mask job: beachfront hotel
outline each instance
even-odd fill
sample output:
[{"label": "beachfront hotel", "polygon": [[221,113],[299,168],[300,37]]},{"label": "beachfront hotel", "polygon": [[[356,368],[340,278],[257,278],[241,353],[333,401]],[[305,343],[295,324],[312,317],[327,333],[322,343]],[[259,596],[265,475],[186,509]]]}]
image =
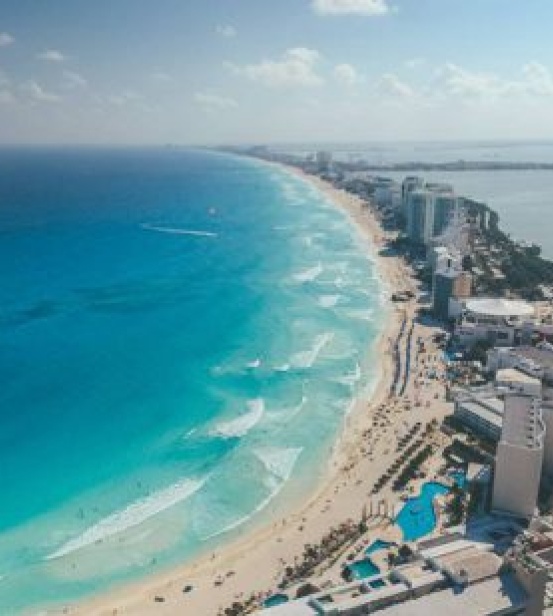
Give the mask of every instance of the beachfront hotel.
[{"label": "beachfront hotel", "polygon": [[494,510],[518,516],[531,518],[535,513],[541,477],[544,454],[545,425],[543,420],[540,399],[519,395],[506,396],[502,425],[501,438],[497,448],[492,504]]},{"label": "beachfront hotel", "polygon": [[433,185],[427,184],[424,189],[415,189],[408,193],[407,200],[407,234],[413,243],[428,245],[432,239],[441,235],[446,229],[455,212],[459,210],[459,200],[449,185]]},{"label": "beachfront hotel", "polygon": [[419,541],[410,562],[395,568],[385,574],[377,574],[367,579],[324,590],[307,597],[262,610],[263,616],[359,616],[375,613],[391,616],[424,616],[444,614],[451,616],[466,616],[474,614],[489,616],[521,615],[530,616],[549,614],[553,554],[553,526],[549,520],[534,520],[527,530],[505,519],[487,518],[466,533],[455,532],[441,537]]}]

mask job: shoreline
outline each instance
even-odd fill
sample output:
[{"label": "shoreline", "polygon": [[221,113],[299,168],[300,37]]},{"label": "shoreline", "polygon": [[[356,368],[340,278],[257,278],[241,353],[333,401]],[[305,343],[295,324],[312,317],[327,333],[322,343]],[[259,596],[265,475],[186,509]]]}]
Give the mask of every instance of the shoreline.
[{"label": "shoreline", "polygon": [[[84,614],[147,614],[152,612],[168,614],[185,609],[197,614],[216,614],[219,608],[229,606],[242,592],[245,597],[252,591],[262,592],[273,589],[282,572],[281,562],[293,562],[306,542],[315,542],[329,527],[359,514],[366,497],[352,494],[342,501],[334,496],[344,489],[350,478],[351,451],[359,445],[359,436],[372,425],[374,411],[387,397],[393,375],[393,359],[387,347],[399,334],[400,312],[389,302],[389,311],[379,329],[378,339],[372,343],[375,354],[385,359],[368,396],[362,391],[354,401],[351,412],[347,415],[333,445],[331,459],[306,498],[297,503],[289,503],[285,518],[247,531],[244,536],[231,539],[211,555],[203,555],[193,562],[150,575],[141,580],[126,583],[63,608],[50,609],[47,613]],[[379,276],[388,293],[409,283],[411,279],[404,263],[397,257],[383,257],[378,253],[385,235],[374,215],[358,197],[338,189],[316,177],[308,175],[293,167],[278,164],[279,168],[284,169],[316,187],[334,206],[342,209],[356,228],[373,258]],[[369,465],[369,475],[377,476],[381,466],[388,460],[384,456],[378,464]],[[214,587],[213,580],[224,574],[224,584]],[[187,584],[194,586],[194,591],[183,595],[182,588]],[[163,602],[156,602],[155,597],[163,597]]]}]

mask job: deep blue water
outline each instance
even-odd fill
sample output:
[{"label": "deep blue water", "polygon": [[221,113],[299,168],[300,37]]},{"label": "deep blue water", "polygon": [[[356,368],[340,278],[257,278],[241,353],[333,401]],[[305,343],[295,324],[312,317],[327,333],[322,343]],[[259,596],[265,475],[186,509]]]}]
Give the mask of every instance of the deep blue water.
[{"label": "deep blue water", "polygon": [[0,612],[8,614],[53,601],[62,603],[193,557],[285,508],[285,504],[304,493],[320,473],[354,395],[373,384],[379,368],[370,346],[377,338],[385,308],[374,266],[350,221],[310,185],[284,171],[257,162],[213,153],[174,150],[0,149],[0,472],[2,496],[0,507]]}]

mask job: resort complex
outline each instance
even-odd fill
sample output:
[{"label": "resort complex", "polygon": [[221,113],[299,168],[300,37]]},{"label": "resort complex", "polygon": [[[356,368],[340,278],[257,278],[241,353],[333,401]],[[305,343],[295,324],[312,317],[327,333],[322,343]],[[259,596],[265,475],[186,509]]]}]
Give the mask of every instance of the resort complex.
[{"label": "resort complex", "polygon": [[401,183],[334,163],[329,151],[302,158],[261,150],[246,153],[287,166],[335,192],[353,196],[348,212],[356,219],[367,218],[382,262],[390,259],[391,299],[395,324],[386,343],[390,381],[369,405],[358,411],[370,417],[370,427],[360,428],[341,462],[338,477],[319,514],[323,519],[339,500],[338,511],[350,513],[317,536],[298,519],[291,521],[304,536],[303,550],[290,562],[280,559],[270,588],[237,593],[230,605],[221,606],[218,613],[227,616],[251,613],[283,616],[387,614],[553,614],[553,421],[553,311],[546,284],[531,290],[517,279],[509,286],[513,268],[550,267],[533,246],[518,244],[500,232],[494,211],[456,194],[452,185],[427,183],[420,177],[409,176]]}]

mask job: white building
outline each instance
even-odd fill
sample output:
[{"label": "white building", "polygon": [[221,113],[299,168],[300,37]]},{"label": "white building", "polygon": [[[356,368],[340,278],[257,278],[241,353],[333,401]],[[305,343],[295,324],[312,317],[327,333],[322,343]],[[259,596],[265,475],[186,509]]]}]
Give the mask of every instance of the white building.
[{"label": "white building", "polygon": [[430,249],[427,255],[427,261],[432,270],[434,271],[448,267],[456,269],[462,269],[462,256],[458,251],[450,249],[448,246],[438,245],[440,246],[435,246]]},{"label": "white building", "polygon": [[476,392],[466,391],[458,394],[455,399],[454,410],[454,415],[455,419],[478,435],[495,442],[500,441],[503,422],[504,406],[504,402],[496,396],[494,392]]},{"label": "white building", "polygon": [[529,518],[534,515],[536,508],[544,455],[545,425],[542,418],[541,403],[540,399],[517,395],[506,396],[501,439],[497,448],[492,503],[493,510]]},{"label": "white building", "polygon": [[496,388],[512,393],[517,393],[538,398],[542,398],[542,384],[541,379],[531,376],[515,368],[504,368],[497,371],[495,381]]},{"label": "white building", "polygon": [[501,369],[510,368],[515,368],[520,371],[551,384],[553,384],[553,351],[549,344],[540,344],[536,346],[527,346],[500,348],[494,348],[489,350],[487,356],[487,367],[490,372],[494,373]]},{"label": "white building", "polygon": [[455,328],[455,335],[461,344],[470,346],[480,341],[486,342],[493,346],[515,346],[521,343],[524,332],[532,327],[532,318],[535,314],[534,307],[529,303],[518,300],[510,300],[503,298],[473,298],[460,302],[458,309],[461,315],[460,321]]},{"label": "white building", "polygon": [[453,193],[445,189],[435,190],[418,188],[408,192],[406,205],[407,231],[408,235],[412,241],[421,244],[428,245],[434,238],[442,235],[451,220],[459,208],[459,199]]}]

